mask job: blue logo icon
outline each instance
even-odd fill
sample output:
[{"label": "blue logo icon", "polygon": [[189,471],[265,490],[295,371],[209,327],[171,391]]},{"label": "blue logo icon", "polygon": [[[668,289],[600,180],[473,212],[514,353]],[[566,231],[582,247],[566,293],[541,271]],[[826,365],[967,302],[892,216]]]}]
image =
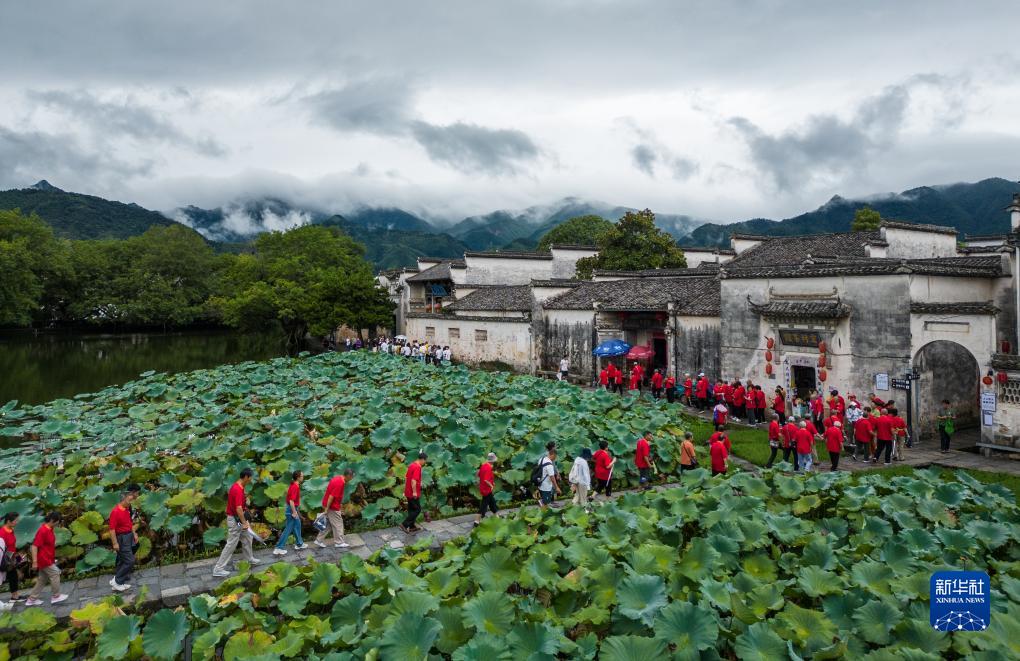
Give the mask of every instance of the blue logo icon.
[{"label": "blue logo icon", "polygon": [[991,614],[990,589],[990,580],[987,573],[976,571],[940,571],[933,574],[930,580],[930,624],[937,631],[981,631],[988,627]]}]

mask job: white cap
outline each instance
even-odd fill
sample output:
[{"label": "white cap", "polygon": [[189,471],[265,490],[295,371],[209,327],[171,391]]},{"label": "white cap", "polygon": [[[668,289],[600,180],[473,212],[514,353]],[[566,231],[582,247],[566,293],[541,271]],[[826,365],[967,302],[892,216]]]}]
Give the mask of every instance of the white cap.
[{"label": "white cap", "polygon": [[842,423],[838,420],[833,423],[835,427],[841,427],[842,425]]}]

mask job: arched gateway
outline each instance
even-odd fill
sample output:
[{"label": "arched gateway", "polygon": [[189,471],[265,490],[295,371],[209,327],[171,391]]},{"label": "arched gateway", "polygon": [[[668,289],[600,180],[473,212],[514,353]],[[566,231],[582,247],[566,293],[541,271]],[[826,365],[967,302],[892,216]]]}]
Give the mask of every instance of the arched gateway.
[{"label": "arched gateway", "polygon": [[957,417],[956,428],[978,427],[980,423],[979,390],[979,368],[977,360],[967,348],[955,342],[938,339],[925,345],[915,354],[913,364],[920,377],[914,384],[917,416],[914,429],[923,438],[936,437],[936,420],[941,400],[948,399]]}]

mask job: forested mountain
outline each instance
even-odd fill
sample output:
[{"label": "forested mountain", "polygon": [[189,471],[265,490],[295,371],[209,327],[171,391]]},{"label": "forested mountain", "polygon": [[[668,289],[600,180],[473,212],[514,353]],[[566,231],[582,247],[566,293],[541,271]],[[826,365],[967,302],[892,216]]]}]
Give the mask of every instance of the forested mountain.
[{"label": "forested mountain", "polygon": [[704,224],[693,231],[688,242],[693,245],[728,245],[730,233],[745,233],[778,236],[839,232],[849,230],[855,211],[864,206],[872,207],[885,219],[950,226],[960,230],[961,234],[977,235],[1003,233],[1009,231],[1009,218],[1003,209],[1010,201],[1013,193],[1020,189],[1020,185],[1002,178],[992,178],[973,183],[962,183],[943,186],[923,186],[898,193],[853,200],[835,196],[816,210],[780,221],[759,218],[732,224]]},{"label": "forested mountain", "polygon": [[367,259],[378,269],[389,269],[415,265],[418,257],[460,258],[468,248],[465,244],[447,234],[400,229],[371,228],[339,215],[323,220],[321,224],[339,227],[357,241],[365,246]]},{"label": "forested mountain", "polygon": [[51,226],[58,237],[76,239],[125,238],[142,234],[152,225],[165,226],[175,224],[172,220],[157,212],[145,209],[135,204],[112,201],[89,195],[63,191],[43,180],[28,188],[0,191],[0,210],[19,209],[26,215],[34,213]]}]

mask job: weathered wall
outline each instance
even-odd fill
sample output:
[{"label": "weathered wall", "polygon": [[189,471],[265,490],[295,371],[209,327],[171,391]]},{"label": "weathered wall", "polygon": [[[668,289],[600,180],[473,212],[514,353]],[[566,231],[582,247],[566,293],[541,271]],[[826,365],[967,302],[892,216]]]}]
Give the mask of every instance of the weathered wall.
[{"label": "weathered wall", "polygon": [[974,427],[980,424],[978,395],[979,389],[979,370],[977,362],[967,349],[955,342],[940,340],[925,345],[915,356],[914,367],[921,375],[913,394],[917,401],[915,409],[917,413],[914,429],[922,438],[937,437],[936,418],[941,399],[948,399],[957,416],[957,428]]},{"label": "weathered wall", "polygon": [[581,250],[554,248],[550,251],[553,257],[552,270],[552,277],[557,278],[574,278],[576,270],[576,263],[578,259],[593,256],[597,254],[598,250]]},{"label": "weathered wall", "polygon": [[1016,291],[1014,287],[1014,278],[1000,278],[996,280],[991,299],[999,309],[996,319],[996,351],[1001,351],[1001,341],[1009,341],[1012,352],[1020,351],[1020,338],[1017,334],[1016,303]]},{"label": "weathered wall", "polygon": [[720,329],[721,325],[719,318],[707,317],[677,316],[675,325],[676,331],[674,339],[674,375],[681,376],[686,372],[693,374],[703,371],[707,374],[719,374],[721,367]]},{"label": "weathered wall", "polygon": [[[434,328],[435,332],[430,342],[450,346],[454,360],[471,364],[486,362],[503,362],[523,372],[529,372],[531,367],[531,331],[530,320],[478,320],[453,317],[448,318],[420,317],[410,315],[406,320],[409,338],[423,340],[427,338],[427,328]],[[485,330],[488,338],[483,341],[476,339],[475,330]],[[459,337],[451,336],[450,329],[457,329]]]},{"label": "weathered wall", "polygon": [[539,369],[546,370],[558,369],[559,360],[565,355],[569,356],[571,364],[571,373],[589,379],[593,371],[592,341],[593,337],[593,312],[580,310],[546,310],[540,329],[539,351],[538,355]]},{"label": "weathered wall", "polygon": [[492,257],[465,256],[466,267],[465,282],[473,284],[487,284],[520,285],[529,284],[532,279],[549,279],[553,277],[553,259],[504,258]]},{"label": "weathered wall", "polygon": [[888,258],[911,259],[943,257],[953,257],[957,255],[956,248],[956,237],[948,234],[883,227],[881,231],[884,240],[889,244],[885,251]]}]

